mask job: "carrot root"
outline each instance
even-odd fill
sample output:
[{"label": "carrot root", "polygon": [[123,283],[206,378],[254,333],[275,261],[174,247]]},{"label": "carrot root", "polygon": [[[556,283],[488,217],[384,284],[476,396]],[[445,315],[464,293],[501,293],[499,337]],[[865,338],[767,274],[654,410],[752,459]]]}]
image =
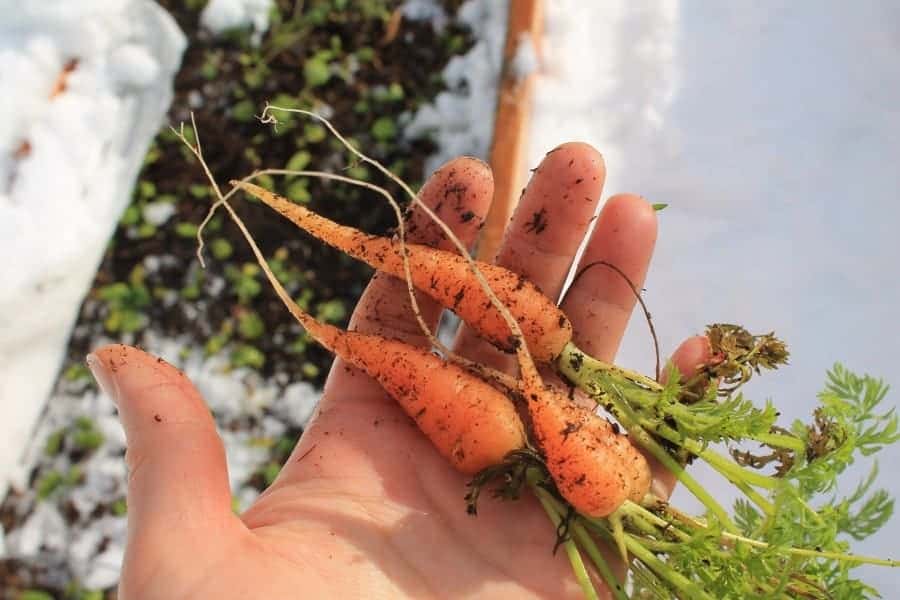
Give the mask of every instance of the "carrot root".
[{"label": "carrot root", "polygon": [[610,515],[628,499],[639,503],[650,489],[651,473],[645,457],[637,449],[626,435],[618,431],[618,427],[574,402],[555,389],[547,387],[542,389],[533,388],[526,393],[535,438],[544,453],[547,467],[561,495],[583,514],[592,517],[604,517]]},{"label": "carrot root", "polygon": [[[412,284],[445,307],[455,312],[481,335],[503,350],[513,352],[518,344],[502,316],[474,278],[467,260],[460,255],[415,244],[405,244],[407,256],[411,269]],[[532,283],[520,276],[499,266],[476,263],[494,292],[516,317],[530,352],[535,359],[542,362],[552,361],[572,338],[572,326],[563,312]],[[339,225],[263,188],[245,182],[230,182],[254,196],[315,237],[377,269],[398,277],[405,277],[401,245],[392,240],[367,234],[351,227]]]}]

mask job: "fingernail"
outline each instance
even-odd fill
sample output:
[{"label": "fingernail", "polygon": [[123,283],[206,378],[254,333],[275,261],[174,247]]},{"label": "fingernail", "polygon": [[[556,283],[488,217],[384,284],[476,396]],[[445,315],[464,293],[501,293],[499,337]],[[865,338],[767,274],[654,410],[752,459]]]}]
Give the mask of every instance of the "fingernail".
[{"label": "fingernail", "polygon": [[113,403],[118,404],[118,387],[115,380],[111,373],[101,359],[93,354],[88,354],[86,358],[86,363],[98,385],[102,392],[109,396]]}]

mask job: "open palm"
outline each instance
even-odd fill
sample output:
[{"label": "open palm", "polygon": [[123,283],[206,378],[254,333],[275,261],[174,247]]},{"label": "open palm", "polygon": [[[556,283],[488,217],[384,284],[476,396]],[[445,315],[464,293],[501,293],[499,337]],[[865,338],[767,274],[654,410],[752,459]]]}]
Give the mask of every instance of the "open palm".
[{"label": "open palm", "polygon": [[[88,358],[94,374],[118,404],[129,443],[129,536],[119,598],[326,598],[467,597],[558,598],[580,594],[564,556],[552,554],[556,532],[545,514],[531,496],[509,503],[482,497],[477,518],[465,513],[466,478],[452,470],[396,404],[369,377],[336,360],[317,411],[275,483],[240,517],[232,513],[223,447],[208,409],[190,382],[172,366],[127,346],[106,346]],[[585,144],[571,143],[550,152],[534,174],[511,223],[497,262],[530,278],[551,297],[557,297],[600,198],[605,172],[601,155]],[[588,353],[609,361],[615,353],[636,300],[628,286],[613,271],[592,268],[567,293],[562,305],[575,326],[575,342]],[[581,262],[604,260],[617,265],[638,285],[643,281],[656,238],[656,218],[650,205],[634,195],[619,195],[606,202]],[[494,191],[489,168],[475,159],[459,158],[439,169],[420,194],[467,244],[475,240]],[[376,274],[353,315],[352,328],[418,344],[426,343],[413,318],[404,282]],[[499,368],[512,368],[511,361],[464,329],[457,334],[456,351]],[[450,248],[441,231],[420,212],[414,212],[409,223],[410,240]],[[706,346],[702,338],[691,338],[677,350],[674,359],[683,372],[705,359]],[[441,310],[423,298],[419,302],[426,321],[435,325]]]}]

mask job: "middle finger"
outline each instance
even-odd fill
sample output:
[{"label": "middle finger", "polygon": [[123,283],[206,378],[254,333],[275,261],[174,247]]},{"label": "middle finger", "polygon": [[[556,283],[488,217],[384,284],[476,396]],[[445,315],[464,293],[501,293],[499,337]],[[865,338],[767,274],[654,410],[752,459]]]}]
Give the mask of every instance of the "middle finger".
[{"label": "middle finger", "polygon": [[[557,299],[576,252],[595,211],[605,179],[605,166],[601,154],[587,143],[574,142],[561,145],[547,154],[533,174],[507,229],[505,238],[495,261],[499,265],[526,277],[551,298]],[[457,336],[455,347],[457,352],[472,359],[499,368],[508,367],[512,358],[496,350],[464,325]]]}]

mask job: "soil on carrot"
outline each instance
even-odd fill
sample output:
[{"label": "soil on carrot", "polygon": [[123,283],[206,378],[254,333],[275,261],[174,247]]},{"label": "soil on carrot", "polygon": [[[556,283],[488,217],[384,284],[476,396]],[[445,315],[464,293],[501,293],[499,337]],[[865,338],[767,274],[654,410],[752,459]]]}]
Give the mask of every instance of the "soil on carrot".
[{"label": "soil on carrot", "polygon": [[[320,111],[361,148],[416,188],[424,180],[423,163],[434,148],[429,139],[406,140],[402,129],[415,111],[445,88],[440,72],[450,58],[472,47],[470,32],[453,21],[461,0],[440,1],[449,19],[439,31],[431,23],[402,20],[398,0],[275,2],[268,31],[255,46],[248,30],[214,36],[198,26],[203,0],[160,0],[189,38],[176,84],[168,124],[184,123],[189,139],[199,134],[206,161],[221,184],[263,168],[328,170],[379,183],[373,170],[356,162],[316,121],[283,117],[276,130],[257,121],[265,103]],[[197,228],[213,199],[200,166],[166,126],[151,146],[137,181],[132,201],[122,216],[76,323],[57,390],[87,389],[93,384],[83,362],[85,354],[102,339],[149,346],[154,338],[181,339],[196,352],[225,358],[233,368],[248,368],[283,386],[299,381],[321,384],[333,358],[308,339],[269,288],[235,227],[222,213],[206,229],[205,271],[195,257]],[[272,211],[244,196],[232,203],[255,236],[280,280],[299,303],[323,320],[344,326],[371,273],[365,266],[308,237]],[[85,479],[80,469],[104,441],[95,424],[87,418],[60,431],[53,448],[49,439],[30,475],[31,491],[11,492],[0,509],[0,522],[8,536],[43,503],[53,503],[70,528],[90,528],[90,519],[73,509],[66,493]],[[329,217],[381,235],[393,227],[393,212],[381,197],[358,188],[296,178],[263,178],[259,183]],[[35,598],[113,598],[114,591],[85,589],[66,565],[66,556],[41,551],[41,561],[0,560],[0,588],[16,597],[29,590]],[[261,490],[271,481],[301,430],[291,424],[269,448],[268,460],[246,483]],[[112,498],[94,511],[96,519],[124,515],[124,498]],[[254,429],[266,415],[250,415],[218,424],[225,430]],[[188,128],[193,112],[198,132]]]}]

